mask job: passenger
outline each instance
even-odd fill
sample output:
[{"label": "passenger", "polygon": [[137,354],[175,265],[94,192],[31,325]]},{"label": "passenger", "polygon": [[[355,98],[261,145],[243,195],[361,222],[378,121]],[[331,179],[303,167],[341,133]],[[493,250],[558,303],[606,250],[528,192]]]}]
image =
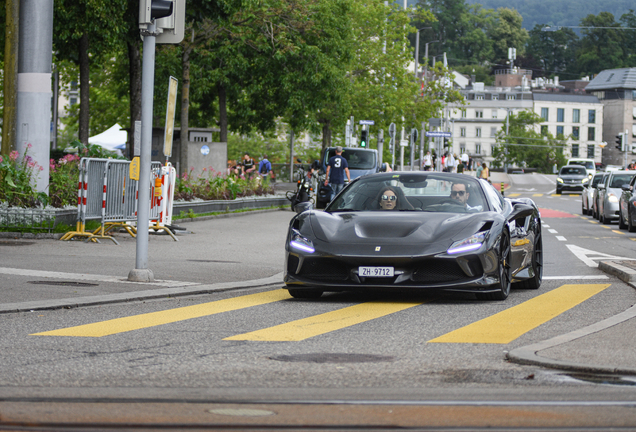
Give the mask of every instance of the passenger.
[{"label": "passenger", "polygon": [[378,202],[381,210],[393,210],[397,208],[398,202],[398,194],[394,188],[390,187],[386,187],[382,189],[378,195]]}]

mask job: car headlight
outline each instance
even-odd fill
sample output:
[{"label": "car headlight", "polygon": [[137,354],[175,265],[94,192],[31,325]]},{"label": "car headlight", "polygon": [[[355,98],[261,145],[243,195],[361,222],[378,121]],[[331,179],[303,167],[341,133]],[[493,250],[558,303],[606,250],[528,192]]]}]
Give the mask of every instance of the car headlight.
[{"label": "car headlight", "polygon": [[608,199],[609,202],[615,203],[619,201],[617,197],[615,195],[611,194],[609,194]]},{"label": "car headlight", "polygon": [[584,184],[589,182],[590,179],[588,178],[584,178],[583,180],[582,178],[582,183],[584,183]]},{"label": "car headlight", "polygon": [[309,253],[314,253],[315,249],[312,241],[304,237],[296,230],[292,230],[292,234],[290,242],[290,247]]},{"label": "car headlight", "polygon": [[562,183],[563,183],[563,179],[561,178],[557,178],[557,182]]},{"label": "car headlight", "polygon": [[480,232],[460,241],[454,242],[451,246],[447,251],[448,254],[454,254],[473,251],[478,250],[482,245],[485,239],[487,232]]}]

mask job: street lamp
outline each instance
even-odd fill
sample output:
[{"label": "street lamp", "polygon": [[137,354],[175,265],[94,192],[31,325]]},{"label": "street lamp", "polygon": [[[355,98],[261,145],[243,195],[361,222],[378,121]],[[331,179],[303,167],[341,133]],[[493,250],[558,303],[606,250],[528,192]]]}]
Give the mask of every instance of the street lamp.
[{"label": "street lamp", "polygon": [[[425,28],[418,29],[416,33],[416,38],[415,57],[414,72],[415,78],[417,78],[417,74],[419,63],[419,47],[420,31],[424,30],[425,29],[432,29],[432,27],[423,27]],[[428,43],[425,48],[428,49]]]}]

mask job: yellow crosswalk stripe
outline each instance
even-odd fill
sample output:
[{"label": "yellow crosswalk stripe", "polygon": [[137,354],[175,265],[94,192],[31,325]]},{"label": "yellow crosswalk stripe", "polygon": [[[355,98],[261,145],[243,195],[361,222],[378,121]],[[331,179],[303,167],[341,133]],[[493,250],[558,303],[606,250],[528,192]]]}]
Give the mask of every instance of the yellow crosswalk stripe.
[{"label": "yellow crosswalk stripe", "polygon": [[612,230],[612,232],[619,234],[625,235],[627,234],[623,232],[618,230]]},{"label": "yellow crosswalk stripe", "polygon": [[461,343],[506,344],[511,342],[531,330],[552,319],[586,300],[607,288],[611,284],[567,284],[525,302],[484,319],[428,341],[432,343]]},{"label": "yellow crosswalk stripe", "polygon": [[354,325],[401,311],[423,304],[423,302],[367,302],[357,305],[275,326],[226,338],[223,340],[258,341],[301,341],[309,338],[345,328]]},{"label": "yellow crosswalk stripe", "polygon": [[290,297],[286,290],[279,289],[271,291],[237,297],[191,306],[115,319],[100,322],[33,334],[33,336],[64,336],[87,337],[99,337],[167,324],[211,315],[289,299]]},{"label": "yellow crosswalk stripe", "polygon": [[535,193],[537,194],[534,194],[531,196],[536,197],[541,197],[545,194],[539,193]]},{"label": "yellow crosswalk stripe", "polygon": [[517,197],[521,195],[521,193],[513,193],[509,194],[509,197]]}]

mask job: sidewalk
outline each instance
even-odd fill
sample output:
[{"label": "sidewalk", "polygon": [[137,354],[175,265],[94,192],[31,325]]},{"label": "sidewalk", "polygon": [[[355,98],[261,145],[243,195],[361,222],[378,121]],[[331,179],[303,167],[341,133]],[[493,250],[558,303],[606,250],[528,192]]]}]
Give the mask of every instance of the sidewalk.
[{"label": "sidewalk", "polygon": [[[240,267],[240,254],[246,259],[252,258],[251,253],[262,254],[258,251],[242,250],[237,253],[229,241],[226,249],[210,252],[210,236],[229,236],[239,244],[249,238],[250,232],[226,233],[217,227],[207,228],[215,222],[210,220],[188,224],[188,228],[197,232],[197,236],[189,236],[188,241],[175,243],[168,237],[154,239],[153,245],[159,255],[163,249],[178,248],[183,257],[180,267],[169,273],[175,280],[159,280],[147,283],[134,283],[118,277],[81,273],[83,267],[75,263],[65,264],[69,257],[57,257],[50,252],[56,248],[55,240],[34,241],[30,242],[0,239],[5,252],[12,241],[16,251],[32,253],[30,248],[38,248],[33,259],[39,254],[48,258],[47,265],[38,265],[39,270],[22,270],[8,256],[0,270],[0,274],[5,286],[0,294],[0,314],[5,314],[126,302],[178,296],[184,296],[250,288],[282,288],[282,272],[278,273],[280,259],[276,254],[250,273],[258,278],[249,280],[231,269]],[[542,342],[511,350],[506,356],[511,362],[586,373],[636,375],[636,304],[618,315],[581,329]],[[127,239],[117,246],[83,248],[79,242],[74,248],[78,262],[89,263],[98,260],[100,272],[106,275],[123,274],[121,268],[128,269],[132,266],[129,258],[134,247],[134,239]],[[636,266],[631,262],[606,262],[599,263],[600,269],[636,288]],[[45,289],[24,280],[26,275],[29,279],[65,280],[68,286],[56,291]],[[184,275],[202,271],[196,265],[209,269],[202,280],[187,279]],[[267,218],[291,218],[293,212],[268,212]],[[155,260],[158,274],[169,262]],[[226,270],[215,274],[215,268]],[[73,286],[74,280],[82,289]],[[90,249],[90,255],[81,253]]]}]

